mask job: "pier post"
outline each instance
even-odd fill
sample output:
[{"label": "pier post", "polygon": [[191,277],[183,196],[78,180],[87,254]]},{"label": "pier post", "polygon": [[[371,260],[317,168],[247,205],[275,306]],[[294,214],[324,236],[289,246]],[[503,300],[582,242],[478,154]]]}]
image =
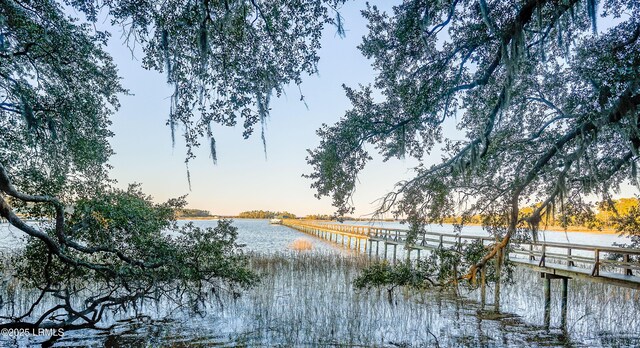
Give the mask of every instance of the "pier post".
[{"label": "pier post", "polygon": [[387,250],[388,244],[385,240],[384,242],[384,258],[387,259]]},{"label": "pier post", "polygon": [[575,264],[572,257],[572,249],[570,248],[568,248],[567,251],[568,266],[575,266]]},{"label": "pier post", "polygon": [[628,267],[629,259],[629,254],[624,254],[623,259],[624,264],[625,262],[624,273],[625,275],[629,275],[629,276],[633,275],[631,268]]},{"label": "pier post", "polygon": [[565,329],[567,322],[567,315],[568,287],[568,278],[562,278],[562,282],[561,303],[561,327]]},{"label": "pier post", "polygon": [[397,257],[396,259],[397,244],[393,244],[393,263],[396,263]]},{"label": "pier post", "polygon": [[376,240],[376,250],[375,254],[377,258],[379,255],[379,240]]},{"label": "pier post", "polygon": [[600,253],[599,249],[595,248],[594,251],[595,255],[594,256],[594,263],[591,275],[595,277],[599,276],[599,269],[600,257]]},{"label": "pier post", "polygon": [[372,240],[368,239],[367,242],[369,248],[368,249],[368,253],[370,259],[372,256],[372,242],[373,244]]},{"label": "pier post", "polygon": [[550,277],[548,277],[545,273],[544,282],[544,324],[547,329],[549,328],[550,324],[551,300],[551,296]]}]

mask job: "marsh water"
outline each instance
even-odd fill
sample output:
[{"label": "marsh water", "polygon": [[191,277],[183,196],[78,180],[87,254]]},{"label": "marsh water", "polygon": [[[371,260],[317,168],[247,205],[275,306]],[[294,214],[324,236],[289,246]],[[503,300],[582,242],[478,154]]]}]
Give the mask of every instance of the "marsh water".
[{"label": "marsh water", "polygon": [[[480,305],[477,290],[460,297],[448,291],[397,291],[390,302],[385,291],[362,291],[353,289],[352,281],[360,269],[369,262],[365,256],[280,225],[271,225],[265,220],[236,220],[239,243],[246,244],[245,251],[250,255],[251,267],[262,275],[261,283],[236,299],[224,296],[218,301],[212,299],[205,314],[196,316],[187,312],[174,312],[169,319],[161,304],[146,308],[145,321],[134,323],[124,323],[107,332],[85,330],[68,332],[55,346],[127,347],[131,346],[206,347],[215,346],[240,347],[300,347],[333,346],[356,347],[422,347],[426,346],[505,347],[631,347],[640,346],[640,291],[577,280],[570,280],[567,322],[565,326],[560,325],[560,284],[552,284],[552,313],[550,326],[544,326],[542,279],[534,272],[518,267],[512,283],[503,285],[501,295],[501,312],[493,312],[490,304],[483,309]],[[582,233],[544,232],[544,239],[551,241],[607,245],[626,242],[618,236]],[[4,225],[0,240],[2,246],[19,245],[18,233]],[[29,346],[41,342],[37,338],[16,340],[0,336],[0,346]],[[291,251],[292,242],[301,238],[311,242],[312,251]],[[477,234],[484,233],[480,227],[470,226],[462,233]],[[217,221],[194,221],[196,225],[214,227]],[[441,232],[453,232],[452,227],[444,225],[431,228]],[[391,223],[386,223],[388,227],[402,227]],[[116,323],[118,317],[108,319]]]}]

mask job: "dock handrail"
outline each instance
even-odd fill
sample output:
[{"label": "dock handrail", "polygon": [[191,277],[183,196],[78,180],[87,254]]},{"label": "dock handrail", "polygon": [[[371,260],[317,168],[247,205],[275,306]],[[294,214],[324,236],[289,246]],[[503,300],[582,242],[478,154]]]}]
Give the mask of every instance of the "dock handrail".
[{"label": "dock handrail", "polygon": [[[586,273],[591,277],[609,278],[624,286],[631,284],[633,288],[640,288],[640,253],[640,249],[620,247],[551,242],[514,241],[509,251],[509,259],[516,263],[539,267],[549,271],[580,274]],[[442,233],[430,231],[421,234],[413,245],[406,245],[408,230],[383,227],[327,223],[315,221],[284,219],[283,224],[293,228],[304,227],[308,230],[317,230],[365,239],[371,242],[378,242],[404,244],[406,249],[434,249],[462,244],[466,242],[481,241],[485,246],[497,241],[494,237],[465,234]],[[616,256],[615,259],[608,256]]]}]

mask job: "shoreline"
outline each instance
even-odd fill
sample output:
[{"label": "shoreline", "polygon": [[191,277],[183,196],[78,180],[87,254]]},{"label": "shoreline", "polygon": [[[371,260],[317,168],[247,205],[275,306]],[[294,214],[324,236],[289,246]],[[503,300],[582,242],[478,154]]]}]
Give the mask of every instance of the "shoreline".
[{"label": "shoreline", "polygon": [[[585,233],[590,234],[613,235],[624,235],[612,228],[603,228],[602,230],[598,230],[590,229],[585,227],[581,227],[573,226],[566,229],[560,226],[542,226],[539,228],[539,232],[548,231],[548,232]],[[262,220],[268,220],[270,219],[250,218],[228,217],[212,217],[181,217],[176,220],[219,220],[223,219],[244,220],[255,220],[253,219]],[[474,223],[468,223],[464,226],[482,226],[482,224]],[[454,225],[450,222],[444,223],[448,225]],[[388,222],[390,221],[385,221],[381,220],[381,222]]]},{"label": "shoreline", "polygon": [[[546,231],[551,232],[584,233],[592,234],[615,235],[624,235],[613,228],[604,228],[601,230],[594,229],[590,229],[586,227],[572,226],[565,229],[564,227],[560,226],[539,226],[538,232]],[[468,223],[464,226],[478,226],[482,227],[482,224],[476,223]],[[453,223],[448,222],[445,224],[453,225]]]}]

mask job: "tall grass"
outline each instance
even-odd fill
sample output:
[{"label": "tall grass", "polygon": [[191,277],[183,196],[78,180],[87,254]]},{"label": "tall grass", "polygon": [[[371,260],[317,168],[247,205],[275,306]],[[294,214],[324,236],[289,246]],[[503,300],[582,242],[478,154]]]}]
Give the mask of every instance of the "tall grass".
[{"label": "tall grass", "polygon": [[289,245],[289,249],[297,251],[305,251],[312,250],[313,248],[312,243],[304,238],[300,238],[295,240]]},{"label": "tall grass", "polygon": [[[569,331],[558,328],[559,308],[558,290],[554,284],[554,317],[551,330],[542,327],[542,284],[537,275],[528,271],[516,272],[515,284],[503,287],[503,309],[520,314],[522,318],[512,314],[497,314],[482,310],[473,298],[477,293],[470,293],[468,298],[460,298],[448,292],[396,290],[392,303],[388,301],[386,290],[356,291],[351,282],[370,260],[360,255],[344,255],[314,251],[302,253],[290,251],[270,255],[250,254],[251,267],[262,275],[262,282],[239,298],[223,294],[219,302],[212,297],[205,316],[195,316],[187,311],[174,313],[172,322],[124,323],[111,333],[76,332],[62,339],[58,345],[104,346],[107,342],[124,346],[197,346],[302,347],[331,346],[354,347],[390,347],[459,346],[466,347],[489,346],[631,346],[639,344],[637,320],[639,313],[637,291],[615,290],[594,284],[570,282]],[[145,309],[150,317],[158,319],[166,314],[163,304],[147,304]]]}]

